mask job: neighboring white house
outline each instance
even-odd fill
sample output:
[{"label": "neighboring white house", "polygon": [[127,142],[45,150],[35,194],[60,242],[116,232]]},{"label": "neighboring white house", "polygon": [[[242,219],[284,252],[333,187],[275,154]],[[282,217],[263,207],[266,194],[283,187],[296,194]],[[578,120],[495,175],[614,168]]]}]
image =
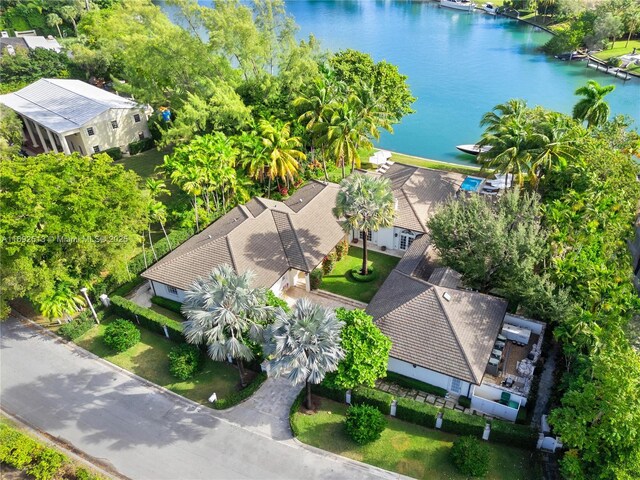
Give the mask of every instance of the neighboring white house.
[{"label": "neighboring white house", "polygon": [[311,181],[283,202],[256,197],[246,204],[236,207],[198,234],[194,236],[142,273],[143,277],[150,280],[156,295],[182,302],[184,298],[184,292],[189,289],[197,278],[207,276],[217,265],[228,264],[241,274],[250,269],[255,275],[254,286],[269,288],[277,295],[291,287],[298,285],[310,289],[310,274],[345,236],[343,229],[331,212],[339,189],[336,184]]},{"label": "neighboring white house", "polygon": [[116,147],[126,152],[130,143],[150,137],[149,129],[147,124],[148,112],[146,108],[129,99],[119,96],[78,80],[68,79],[41,79],[26,87],[13,93],[0,96],[0,102],[15,111],[23,121],[26,130],[25,135],[29,144],[36,148],[42,147],[45,152],[53,151],[68,154],[75,151],[88,155]]},{"label": "neighboring white house", "polygon": [[[427,232],[426,223],[438,205],[455,196],[465,177],[455,173],[411,166],[393,162],[383,173],[376,174],[390,180],[395,201],[396,215],[393,227],[382,229],[376,232],[369,232],[368,241],[380,247],[392,250],[406,251],[417,236]],[[362,238],[363,232],[354,231],[352,235],[352,239]]]},{"label": "neighboring white house", "polygon": [[540,354],[544,324],[524,318],[506,314],[507,302],[499,298],[460,288],[460,274],[448,268],[436,268],[429,258],[430,240],[426,234],[416,239],[367,307],[367,312],[374,317],[375,324],[393,341],[387,370],[445,389],[453,396],[468,396],[471,400],[471,407],[475,410],[512,421],[516,419],[520,407],[526,405],[535,362]]}]

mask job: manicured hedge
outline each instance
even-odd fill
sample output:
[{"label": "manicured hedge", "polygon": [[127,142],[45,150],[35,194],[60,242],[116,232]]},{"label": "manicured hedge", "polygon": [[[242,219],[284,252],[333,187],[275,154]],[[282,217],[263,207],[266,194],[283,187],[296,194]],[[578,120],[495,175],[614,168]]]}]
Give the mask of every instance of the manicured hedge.
[{"label": "manicured hedge", "polygon": [[329,384],[326,380],[318,384],[312,384],[311,387],[313,393],[319,396],[321,396],[335,401],[344,404],[346,400],[346,390],[336,386]]},{"label": "manicured hedge", "polygon": [[92,328],[95,323],[95,321],[89,312],[83,312],[76,318],[70,322],[62,325],[58,331],[59,335],[68,340],[74,340],[80,337]]},{"label": "manicured hedge", "polygon": [[430,428],[435,428],[436,420],[438,414],[441,410],[440,408],[430,404],[405,398],[397,398],[396,413],[396,418],[412,423]]},{"label": "manicured hedge", "polygon": [[474,415],[465,414],[456,410],[444,409],[443,412],[442,431],[462,435],[469,435],[479,437],[481,437],[484,431],[487,422],[484,418]]},{"label": "manicured hedge", "polygon": [[432,385],[389,371],[387,373],[386,379],[403,387],[418,390],[438,396],[445,397],[448,390]]},{"label": "manicured hedge", "polygon": [[322,270],[320,269],[314,269],[310,274],[310,286],[312,290],[317,290],[320,286],[321,285],[324,274]]},{"label": "manicured hedge", "polygon": [[122,152],[119,147],[113,147],[100,152],[108,155],[115,161],[122,159]]},{"label": "manicured hedge", "polygon": [[113,296],[111,299],[112,309],[115,315],[131,320],[135,323],[139,323],[141,326],[164,336],[165,332],[163,326],[166,326],[170,339],[176,342],[186,342],[182,333],[182,323],[162,315],[148,308],[142,307],[133,302],[118,296]]},{"label": "manicured hedge", "polygon": [[393,396],[385,392],[376,389],[360,386],[352,390],[351,399],[351,404],[367,404],[375,407],[385,415],[389,415],[390,413],[391,404],[394,398]]},{"label": "manicured hedge", "polygon": [[213,404],[213,408],[219,410],[227,409],[238,404],[255,393],[268,377],[264,372],[260,372],[252,382],[243,389],[230,395],[226,398],[217,400]]},{"label": "manicured hedge", "polygon": [[158,296],[153,296],[150,301],[154,304],[179,314],[182,314],[181,309],[182,303],[173,300]]},{"label": "manicured hedge", "polygon": [[363,283],[374,281],[378,276],[377,272],[378,271],[369,266],[367,275],[362,275],[360,272],[362,267],[358,266],[353,268],[350,272],[352,279],[358,282]]},{"label": "manicured hedge", "polygon": [[128,147],[129,152],[132,156],[144,151],[148,150],[154,147],[154,142],[152,138],[144,138],[144,139],[130,143]]},{"label": "manicured hedge", "polygon": [[458,400],[458,404],[466,408],[470,408],[471,404],[471,400],[469,397],[465,396],[460,396]]},{"label": "manicured hedge", "polygon": [[495,442],[528,449],[535,449],[537,443],[538,435],[530,426],[514,424],[509,422],[493,419],[491,422],[491,430],[489,440]]}]

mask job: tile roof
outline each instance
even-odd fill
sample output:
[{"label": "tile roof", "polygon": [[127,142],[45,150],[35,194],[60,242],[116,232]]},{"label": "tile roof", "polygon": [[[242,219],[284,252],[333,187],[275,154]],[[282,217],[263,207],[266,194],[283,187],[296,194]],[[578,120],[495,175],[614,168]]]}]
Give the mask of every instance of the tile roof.
[{"label": "tile roof", "polygon": [[427,232],[426,222],[433,212],[437,205],[445,201],[456,193],[464,180],[464,176],[456,173],[411,166],[400,163],[394,163],[381,176],[390,179],[394,196],[398,203],[394,226],[420,232]]},{"label": "tile roof", "polygon": [[112,108],[134,108],[140,106],[132,101],[86,83],[79,80],[67,79],[41,79],[15,92],[0,96],[0,103],[4,104],[19,113],[53,131],[61,134],[70,131],[78,129],[100,114]]},{"label": "tile roof", "polygon": [[418,277],[429,248],[428,236],[424,235],[415,241],[368,305],[367,310],[381,330],[392,342],[391,357],[476,384],[481,381],[496,338],[502,325],[508,303],[500,298],[452,287],[454,280],[459,279],[459,274],[450,269],[435,269],[430,277],[442,283],[438,285]]},{"label": "tile roof", "polygon": [[236,271],[242,272],[250,270],[256,274],[255,285],[269,288],[290,268],[308,272],[314,269],[345,235],[341,226],[331,213],[339,187],[335,184],[329,184],[313,181],[300,189],[285,202],[256,197],[246,204],[235,208],[198,234],[194,236],[142,273],[143,277],[185,290],[190,288],[196,278],[206,275],[215,267],[224,263],[232,265]]}]

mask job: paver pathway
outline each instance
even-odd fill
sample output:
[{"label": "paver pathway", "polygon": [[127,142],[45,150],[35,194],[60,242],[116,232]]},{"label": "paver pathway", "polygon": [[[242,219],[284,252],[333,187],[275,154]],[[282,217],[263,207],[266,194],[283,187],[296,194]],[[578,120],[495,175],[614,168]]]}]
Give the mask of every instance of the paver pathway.
[{"label": "paver pathway", "polygon": [[[170,393],[108,363],[73,345],[44,334],[36,328],[13,319],[0,324],[0,396],[3,409],[41,431],[45,431],[91,456],[111,465],[113,469],[130,478],[155,480],[168,479],[332,479],[399,478],[395,474],[301,445],[293,440],[275,440],[282,432],[278,423],[268,418],[282,418],[267,406],[263,409],[257,397],[253,404],[241,404],[228,413],[216,412]],[[258,395],[265,399],[288,401],[293,391],[278,393],[278,382],[271,382]],[[243,421],[247,422],[247,428],[238,427]],[[252,422],[249,411],[256,416]],[[249,408],[243,415],[241,408]]]}]

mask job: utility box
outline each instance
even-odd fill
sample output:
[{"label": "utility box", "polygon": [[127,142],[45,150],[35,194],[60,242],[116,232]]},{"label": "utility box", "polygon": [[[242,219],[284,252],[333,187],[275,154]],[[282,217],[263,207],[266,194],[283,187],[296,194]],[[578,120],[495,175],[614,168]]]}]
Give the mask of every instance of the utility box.
[{"label": "utility box", "polygon": [[505,323],[502,329],[501,334],[509,340],[513,341],[517,343],[526,345],[529,341],[531,334],[531,330],[513,325]]}]

